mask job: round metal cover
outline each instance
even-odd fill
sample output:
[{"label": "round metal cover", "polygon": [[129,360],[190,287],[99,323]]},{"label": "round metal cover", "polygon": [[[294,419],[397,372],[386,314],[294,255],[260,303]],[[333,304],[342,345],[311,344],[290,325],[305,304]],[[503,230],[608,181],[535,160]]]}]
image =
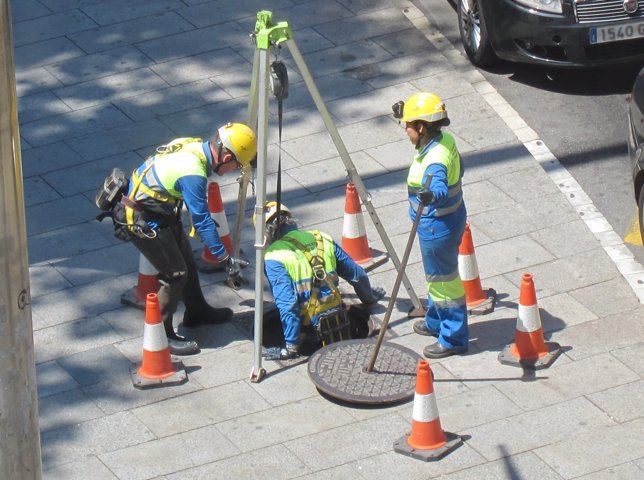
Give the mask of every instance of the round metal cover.
[{"label": "round metal cover", "polygon": [[374,351],[376,343],[374,339],[360,339],[333,343],[316,351],[310,358],[308,364],[308,372],[311,379],[318,389],[329,396],[346,402],[376,405],[399,403],[411,399],[415,391],[417,362],[423,358],[412,350],[396,344],[386,342],[382,343],[372,372],[366,371]]}]

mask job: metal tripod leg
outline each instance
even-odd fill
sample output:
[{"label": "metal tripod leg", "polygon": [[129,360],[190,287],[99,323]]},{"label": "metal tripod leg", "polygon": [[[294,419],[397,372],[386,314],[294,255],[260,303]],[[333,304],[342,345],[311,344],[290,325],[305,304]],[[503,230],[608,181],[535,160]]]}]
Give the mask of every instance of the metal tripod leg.
[{"label": "metal tripod leg", "polygon": [[[363,182],[357,172],[344,143],[322,99],[305,62],[294,40],[291,38],[285,42],[293,58],[320,114],[344,164],[351,181],[356,187],[362,202],[370,216],[391,259],[397,271],[401,273],[401,263],[379,218],[372,204]],[[422,305],[413,288],[405,272],[402,272],[402,281],[416,310],[424,310]]]}]

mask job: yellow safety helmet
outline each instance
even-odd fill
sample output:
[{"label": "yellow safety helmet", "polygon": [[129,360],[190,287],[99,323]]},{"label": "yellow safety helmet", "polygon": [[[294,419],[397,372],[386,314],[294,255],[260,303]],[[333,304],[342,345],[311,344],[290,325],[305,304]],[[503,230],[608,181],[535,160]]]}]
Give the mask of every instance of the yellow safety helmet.
[{"label": "yellow safety helmet", "polygon": [[403,106],[402,111],[401,121],[406,122],[423,121],[431,123],[444,120],[443,126],[449,124],[449,120],[443,99],[434,94],[426,92],[420,92],[409,97]]},{"label": "yellow safety helmet", "polygon": [[218,134],[223,146],[235,155],[237,161],[244,167],[248,166],[256,157],[257,149],[257,142],[256,135],[252,128],[242,123],[228,123],[218,129]]},{"label": "yellow safety helmet", "polygon": [[[265,224],[268,224],[274,220],[277,213],[277,201],[266,201],[264,210],[265,214]],[[291,211],[282,203],[280,207],[280,212],[286,214],[288,217],[292,216]],[[253,217],[253,225],[256,226],[256,215],[254,212]]]}]

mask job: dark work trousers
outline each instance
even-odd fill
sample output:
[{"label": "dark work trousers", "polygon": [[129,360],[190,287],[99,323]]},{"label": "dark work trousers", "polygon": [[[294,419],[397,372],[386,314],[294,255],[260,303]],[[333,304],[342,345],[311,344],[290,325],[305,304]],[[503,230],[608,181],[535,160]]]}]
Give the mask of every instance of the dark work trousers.
[{"label": "dark work trousers", "polygon": [[183,301],[187,308],[202,309],[206,304],[200,285],[197,269],[190,244],[181,222],[157,230],[155,238],[145,238],[133,237],[132,242],[158,272],[160,287],[158,294],[158,302],[167,335],[174,336],[173,321],[173,316],[177,309],[179,301]]}]

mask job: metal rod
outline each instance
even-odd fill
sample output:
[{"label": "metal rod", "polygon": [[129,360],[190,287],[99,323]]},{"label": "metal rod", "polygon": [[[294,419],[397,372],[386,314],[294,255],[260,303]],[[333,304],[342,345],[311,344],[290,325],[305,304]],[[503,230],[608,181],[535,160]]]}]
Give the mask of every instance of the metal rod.
[{"label": "metal rod", "polygon": [[290,39],[284,43],[289,49],[307,87],[344,164],[351,181],[356,187],[362,202],[370,216],[377,231],[398,273],[402,275],[402,281],[415,308],[422,309],[422,305],[402,267],[394,248],[372,204],[363,182],[356,169],[333,121],[325,105],[294,39]]},{"label": "metal rod", "polygon": [[[398,293],[404,271],[408,261],[421,217],[422,211],[424,207],[422,203],[419,203],[409,237],[405,249],[402,261],[402,267],[397,276],[394,283],[385,315],[380,330],[372,356],[366,370],[368,372],[372,372],[382,343],[383,341]],[[427,187],[431,182],[433,175],[429,174],[425,184]]]},{"label": "metal rod", "polygon": [[0,442],[0,479],[42,479],[42,471],[33,336],[32,315],[30,303],[29,278],[23,184],[13,54],[11,21],[9,0],[0,0],[0,188],[0,262],[0,430],[2,438]]},{"label": "metal rod", "polygon": [[263,331],[263,312],[264,252],[266,245],[264,222],[265,224],[265,214],[264,207],[266,196],[266,174],[268,131],[268,89],[269,59],[267,50],[260,49],[258,57],[259,64],[258,75],[258,88],[259,100],[258,104],[257,163],[256,197],[255,212],[255,247],[256,251],[254,329],[254,346],[255,362],[251,380],[259,382],[265,373],[262,367],[262,358],[261,354]]}]

